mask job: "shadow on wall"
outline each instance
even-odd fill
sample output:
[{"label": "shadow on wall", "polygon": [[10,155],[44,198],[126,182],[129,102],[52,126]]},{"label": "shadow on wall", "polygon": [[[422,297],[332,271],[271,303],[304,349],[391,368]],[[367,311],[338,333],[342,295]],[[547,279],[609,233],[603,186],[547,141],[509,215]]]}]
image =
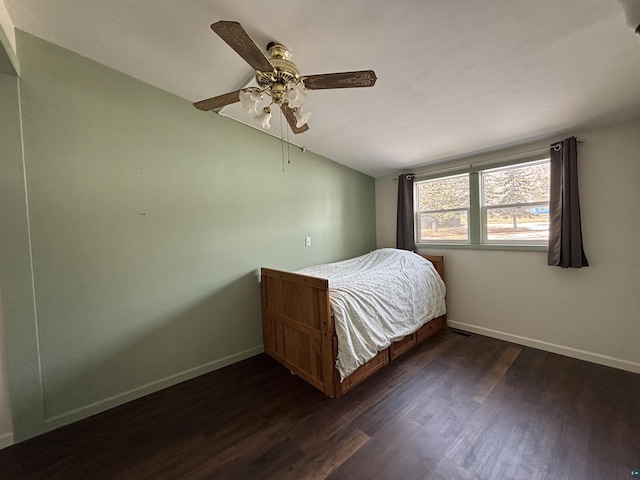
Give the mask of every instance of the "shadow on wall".
[{"label": "shadow on wall", "polygon": [[73,345],[67,345],[70,353],[68,362],[50,369],[43,369],[44,403],[47,430],[53,429],[180,382],[181,382],[262,352],[262,334],[260,310],[260,291],[256,273],[252,271],[180,310],[173,312],[162,318],[149,319],[134,335],[120,335],[102,343],[101,348],[88,357],[79,355]]}]

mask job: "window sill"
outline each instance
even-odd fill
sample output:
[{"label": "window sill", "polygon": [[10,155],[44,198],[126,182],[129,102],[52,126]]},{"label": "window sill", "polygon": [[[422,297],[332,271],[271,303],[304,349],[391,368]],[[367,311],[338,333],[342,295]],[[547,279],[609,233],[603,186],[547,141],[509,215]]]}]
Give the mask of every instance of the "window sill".
[{"label": "window sill", "polygon": [[441,243],[418,243],[415,248],[421,248],[425,249],[429,248],[446,249],[460,249],[483,250],[522,251],[537,251],[544,252],[548,251],[548,247],[544,245],[530,245],[508,244],[463,244]]}]

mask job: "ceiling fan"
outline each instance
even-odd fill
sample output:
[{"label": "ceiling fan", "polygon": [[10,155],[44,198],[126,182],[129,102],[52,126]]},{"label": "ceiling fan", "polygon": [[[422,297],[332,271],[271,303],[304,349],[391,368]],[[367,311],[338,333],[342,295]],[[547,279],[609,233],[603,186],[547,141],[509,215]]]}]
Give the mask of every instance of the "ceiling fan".
[{"label": "ceiling fan", "polygon": [[[254,118],[262,123],[263,128],[268,128],[271,115],[271,105],[275,103],[282,111],[292,131],[297,134],[307,131],[309,127],[307,123],[311,113],[301,110],[308,90],[362,87],[372,87],[377,80],[374,71],[370,70],[301,76],[296,65],[288,59],[289,51],[282,44],[271,42],[267,47],[269,58],[265,56],[238,22],[232,21],[220,21],[211,25],[212,30],[242,57],[256,72],[255,79],[259,87],[249,87],[200,101],[193,104],[197,109],[205,111],[214,110],[240,101],[242,107],[250,113],[255,113]],[[259,113],[257,107],[265,94],[271,98],[271,103]]]}]

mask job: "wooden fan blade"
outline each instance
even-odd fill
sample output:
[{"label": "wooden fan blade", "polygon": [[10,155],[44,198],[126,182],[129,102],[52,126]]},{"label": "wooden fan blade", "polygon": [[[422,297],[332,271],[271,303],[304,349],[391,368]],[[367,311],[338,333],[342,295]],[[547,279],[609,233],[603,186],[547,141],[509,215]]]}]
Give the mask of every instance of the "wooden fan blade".
[{"label": "wooden fan blade", "polygon": [[306,88],[313,90],[320,89],[353,88],[356,87],[370,87],[374,85],[377,79],[373,70],[366,70],[365,71],[347,72],[313,75],[303,77],[303,81]]},{"label": "wooden fan blade", "polygon": [[195,108],[205,111],[215,110],[224,106],[235,103],[239,101],[239,94],[240,90],[203,100],[193,104]]},{"label": "wooden fan blade", "polygon": [[211,25],[211,29],[217,34],[233,49],[255,70],[263,72],[270,72],[274,70],[273,66],[257,46],[239,23],[234,21],[220,21]]},{"label": "wooden fan blade", "polygon": [[281,109],[290,127],[294,134],[302,133],[307,131],[310,127],[306,123],[300,127],[297,127],[297,121],[292,110],[287,104],[281,105]]}]

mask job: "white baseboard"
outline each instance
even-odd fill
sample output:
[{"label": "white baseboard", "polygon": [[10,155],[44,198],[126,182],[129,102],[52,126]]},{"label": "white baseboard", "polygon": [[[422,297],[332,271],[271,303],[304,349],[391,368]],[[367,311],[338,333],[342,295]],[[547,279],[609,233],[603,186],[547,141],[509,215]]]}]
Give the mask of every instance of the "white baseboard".
[{"label": "white baseboard", "polygon": [[5,433],[1,435],[0,436],[0,449],[1,449],[5,448],[14,444],[14,442],[13,433],[9,432],[10,433]]},{"label": "white baseboard", "polygon": [[522,345],[582,360],[635,373],[640,373],[640,363],[633,362],[617,358],[560,345],[530,338],[511,334],[504,332],[455,321],[447,319],[447,325],[452,328],[503,340]]},{"label": "white baseboard", "polygon": [[205,374],[264,352],[264,346],[260,345],[249,349],[217,360],[159,380],[96,402],[62,414],[51,417],[45,419],[46,430],[49,431],[104,411],[160,390]]}]

